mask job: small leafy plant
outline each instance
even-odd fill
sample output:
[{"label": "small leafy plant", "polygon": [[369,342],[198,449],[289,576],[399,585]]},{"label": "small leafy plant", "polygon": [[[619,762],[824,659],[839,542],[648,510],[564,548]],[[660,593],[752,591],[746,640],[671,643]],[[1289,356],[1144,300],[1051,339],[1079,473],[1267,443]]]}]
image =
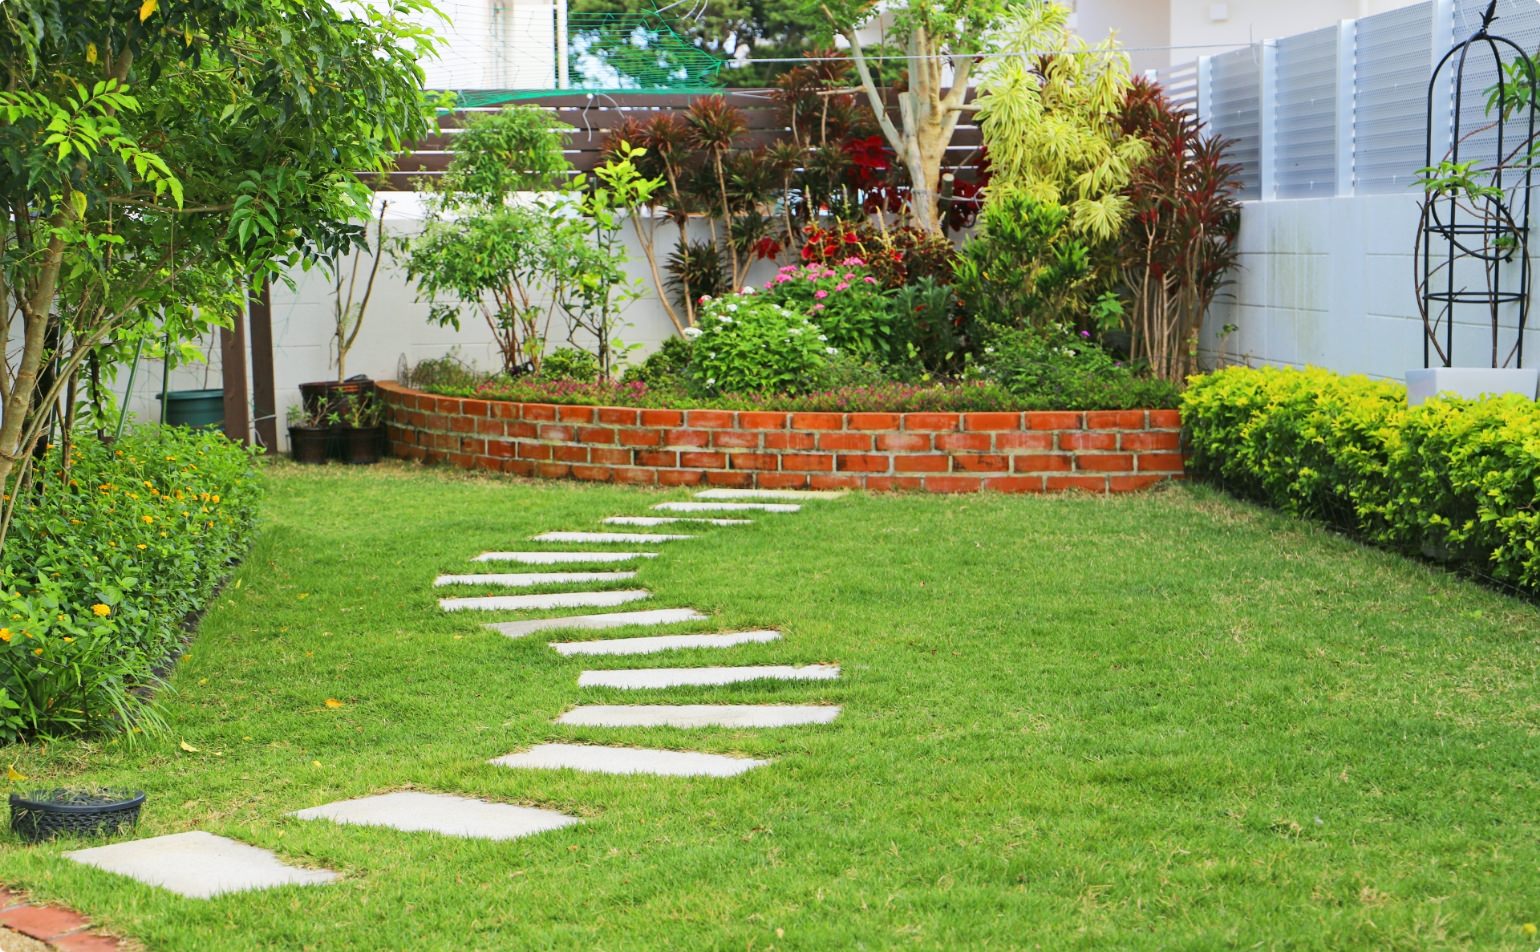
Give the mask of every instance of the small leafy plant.
[{"label": "small leafy plant", "polygon": [[811,317],[786,307],[764,294],[746,293],[705,301],[693,349],[695,378],[702,394],[796,392],[806,391],[829,358],[838,352]]}]

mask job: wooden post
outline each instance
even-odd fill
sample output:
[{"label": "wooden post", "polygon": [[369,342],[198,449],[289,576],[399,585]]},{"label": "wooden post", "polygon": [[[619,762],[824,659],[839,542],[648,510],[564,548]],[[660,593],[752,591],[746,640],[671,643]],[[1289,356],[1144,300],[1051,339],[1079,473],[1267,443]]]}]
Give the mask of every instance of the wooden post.
[{"label": "wooden post", "polygon": [[277,452],[277,431],[272,339],[271,294],[269,281],[264,278],[260,289],[249,296],[250,347],[251,357],[253,405],[257,442],[271,454]]},{"label": "wooden post", "polygon": [[250,442],[244,315],[238,315],[232,328],[220,328],[221,365],[223,381],[224,432],[232,440],[243,443]]}]

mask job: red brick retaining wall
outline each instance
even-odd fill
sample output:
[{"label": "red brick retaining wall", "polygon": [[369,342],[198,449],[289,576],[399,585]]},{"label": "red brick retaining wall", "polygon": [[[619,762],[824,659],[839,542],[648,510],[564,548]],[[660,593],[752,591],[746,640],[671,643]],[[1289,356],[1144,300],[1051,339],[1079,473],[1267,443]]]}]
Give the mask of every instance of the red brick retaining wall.
[{"label": "red brick retaining wall", "polygon": [[399,457],[526,476],[667,486],[694,485],[766,488],[1036,492],[1070,490],[1122,493],[1183,477],[1179,413],[1171,409],[1097,412],[857,413],[667,410],[518,403],[437,396],[382,382],[391,453]]}]

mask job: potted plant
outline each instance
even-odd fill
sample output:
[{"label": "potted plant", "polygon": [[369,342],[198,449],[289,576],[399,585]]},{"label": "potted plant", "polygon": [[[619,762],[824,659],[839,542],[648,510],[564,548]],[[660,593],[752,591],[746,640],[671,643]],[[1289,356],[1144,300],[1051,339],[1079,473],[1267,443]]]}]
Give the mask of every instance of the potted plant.
[{"label": "potted plant", "polygon": [[39,843],[58,836],[105,836],[120,833],[124,828],[136,826],[146,797],[143,791],[129,791],[85,789],[54,789],[10,794],[11,828],[26,843]]},{"label": "potted plant", "polygon": [[337,421],[341,440],[342,457],[347,463],[355,465],[369,465],[379,462],[383,427],[383,404],[371,390],[361,393],[348,395],[344,408]]},{"label": "potted plant", "polygon": [[329,431],[323,410],[312,410],[304,402],[290,406],[287,415],[292,459],[299,464],[321,464],[327,461]]}]

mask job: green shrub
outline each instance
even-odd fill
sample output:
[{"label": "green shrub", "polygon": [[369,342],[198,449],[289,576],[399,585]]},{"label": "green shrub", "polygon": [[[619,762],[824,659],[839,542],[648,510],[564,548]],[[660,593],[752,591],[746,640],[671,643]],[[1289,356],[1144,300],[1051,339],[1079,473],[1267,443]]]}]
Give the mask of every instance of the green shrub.
[{"label": "green shrub", "polygon": [[544,356],[539,373],[540,376],[550,380],[574,380],[593,381],[599,379],[599,363],[595,354],[573,347],[562,347]]},{"label": "green shrub", "polygon": [[1540,406],[1523,396],[1475,401],[1442,398],[1408,409],[1404,388],[1397,384],[1336,375],[1322,370],[1232,369],[1193,379],[1182,401],[1191,447],[1190,472],[1295,514],[1322,519],[1396,551],[1429,556],[1531,593],[1540,592]]},{"label": "green shrub", "polygon": [[693,350],[691,342],[684,337],[670,337],[662,343],[659,349],[647,357],[641,364],[628,368],[623,377],[623,383],[641,383],[652,389],[683,389],[687,386],[689,370],[692,362]]},{"label": "green shrub", "polygon": [[156,684],[155,669],[174,653],[182,636],[182,620],[203,607],[232,562],[243,553],[254,529],[259,497],[248,452],[223,437],[176,428],[148,428],[109,446],[83,435],[73,447],[66,476],[60,449],[52,449],[30,502],[19,508],[0,563],[0,743],[25,737],[155,726],[159,721],[139,688]]},{"label": "green shrub", "polygon": [[699,334],[693,345],[693,373],[701,392],[710,395],[726,393],[800,393],[811,387],[828,358],[839,352],[809,316],[792,311],[765,294],[747,293],[706,300],[700,314]]},{"label": "green shrub", "polygon": [[1086,332],[1074,333],[1061,324],[1039,328],[1011,329],[997,328],[988,336],[976,373],[986,379],[997,381],[1018,397],[1026,408],[1071,410],[1167,408],[1175,406],[1179,397],[1174,385],[1140,376],[1091,340]]}]

